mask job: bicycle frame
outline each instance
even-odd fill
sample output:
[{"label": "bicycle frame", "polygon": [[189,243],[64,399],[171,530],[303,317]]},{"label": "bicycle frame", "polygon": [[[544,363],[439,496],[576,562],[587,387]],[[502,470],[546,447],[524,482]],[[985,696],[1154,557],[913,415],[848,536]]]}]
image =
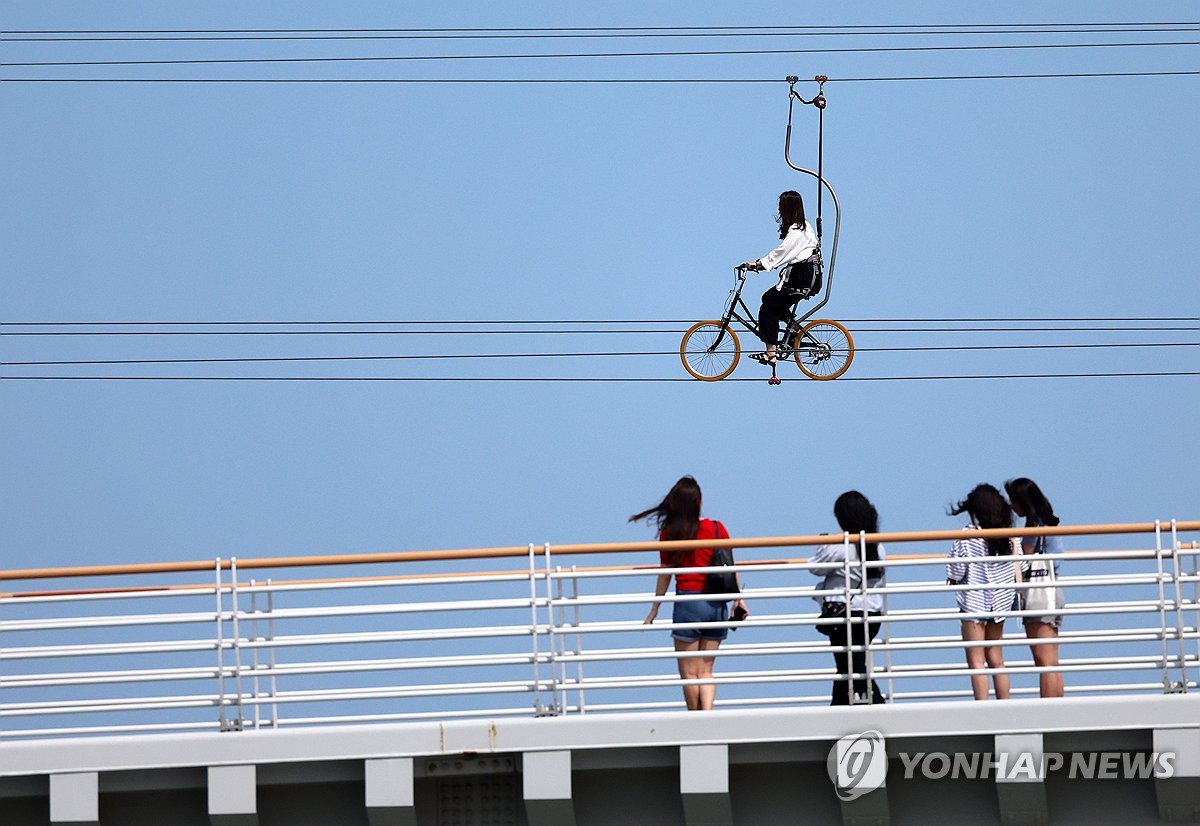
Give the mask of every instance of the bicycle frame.
[{"label": "bicycle frame", "polygon": [[[720,345],[731,322],[735,320],[757,339],[761,340],[760,329],[755,315],[741,297],[742,290],[746,282],[746,271],[740,268],[735,268],[737,285],[731,292],[721,323],[721,330],[708,350],[713,351]],[[804,321],[826,302],[822,301],[802,316],[797,317],[794,307],[785,319],[783,342],[778,346],[780,357],[786,359],[796,350],[805,349],[804,343],[815,346],[816,341],[800,342],[795,335],[802,330]],[[744,316],[738,312],[739,308],[744,312]]]}]

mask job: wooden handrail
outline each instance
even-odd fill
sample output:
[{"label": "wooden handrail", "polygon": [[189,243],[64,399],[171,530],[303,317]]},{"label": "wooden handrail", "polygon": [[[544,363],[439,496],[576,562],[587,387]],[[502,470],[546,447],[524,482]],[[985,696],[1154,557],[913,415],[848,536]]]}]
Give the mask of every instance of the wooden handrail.
[{"label": "wooden handrail", "polygon": [[[430,579],[466,580],[508,576],[526,578],[530,575],[528,568],[491,571],[407,574],[375,576],[332,577],[282,580],[273,578],[269,582],[269,587],[346,585],[357,583],[380,585],[402,582],[417,582]],[[87,596],[124,594],[137,595],[186,591],[213,591],[216,583],[196,584],[188,584],[87,588],[10,592],[0,592],[0,599],[15,599],[39,597]],[[655,563],[640,565],[617,565],[572,567],[570,574],[643,571],[651,574],[663,566]],[[785,564],[804,564],[810,561],[805,557],[786,557],[777,559],[748,560],[735,562],[735,566],[751,574],[756,567]],[[946,560],[946,553],[919,553],[899,554],[891,553],[886,562],[932,560]],[[1064,552],[1064,557],[1102,555],[1123,558],[1134,551],[1122,550],[1074,550]],[[238,580],[238,590],[268,585],[268,581]],[[1191,549],[1200,548],[1200,543],[1191,542]],[[232,583],[223,583],[222,587],[227,590]]]},{"label": "wooden handrail", "polygon": [[[455,560],[523,557],[529,554],[529,545],[488,548],[236,559],[236,568],[241,571],[281,568],[340,565],[391,564]],[[733,538],[721,540],[694,540],[663,542],[652,540],[611,543],[586,543],[551,545],[552,554],[557,556],[588,554],[683,550],[714,547],[749,548],[812,546],[840,541],[841,533],[798,536]],[[866,542],[951,541],[955,539],[1024,536],[1075,536],[1152,533],[1157,529],[1168,531],[1171,525],[1169,521],[1158,524],[1151,522],[1029,528],[887,532],[865,535]],[[216,569],[230,570],[235,563],[231,558],[202,561],[0,570],[0,581],[117,576],[212,571]],[[1200,531],[1200,520],[1175,523],[1176,531]],[[542,547],[534,544],[535,554]]]}]

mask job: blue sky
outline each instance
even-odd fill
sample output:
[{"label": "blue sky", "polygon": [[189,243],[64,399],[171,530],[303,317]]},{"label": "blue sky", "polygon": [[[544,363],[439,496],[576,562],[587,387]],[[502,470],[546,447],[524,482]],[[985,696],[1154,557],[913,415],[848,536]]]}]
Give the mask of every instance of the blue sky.
[{"label": "blue sky", "polygon": [[[11,380],[26,375],[684,378],[674,351],[686,322],[649,326],[667,333],[518,336],[461,335],[0,337],[0,361],[645,351],[657,356],[238,365],[2,368],[0,384],[0,566],[14,567],[617,540],[648,536],[625,517],[654,503],[682,473],[701,481],[707,511],[737,535],[810,534],[832,529],[832,500],[847,487],[866,492],[891,530],[955,527],[945,508],[977,483],[1027,474],[1040,482],[1068,523],[1197,518],[1197,377],[862,381],[895,376],[1197,370],[1195,347],[1006,351],[880,352],[901,345],[1196,342],[1197,76],[908,82],[830,82],[824,169],[845,207],[833,299],[820,315],[839,319],[1191,317],[1190,332],[883,333],[848,320],[861,350],[845,380],[817,383],[785,369],[781,388],[758,382],[275,382]],[[778,84],[0,84],[5,127],[0,133],[0,322],[194,321],[701,320],[720,313],[735,265],[774,246],[773,204],[781,189],[815,190],[782,160],[789,73],[803,78],[1197,70],[1197,46],[1150,48],[244,66],[5,68],[0,77],[759,78]],[[384,4],[181,3],[45,4],[8,2],[3,29],[812,25],[1185,21],[1196,17],[1193,3],[863,4],[816,6],[797,16],[795,4],[639,3],[420,6]],[[831,47],[821,41],[643,42],[4,44],[2,62],[561,50]],[[815,165],[815,112],[799,110],[794,159]],[[1032,42],[1031,35],[977,39],[946,35],[941,43]],[[742,362],[735,378],[766,378],[757,365]],[[1080,35],[1112,43],[1133,35]]]}]

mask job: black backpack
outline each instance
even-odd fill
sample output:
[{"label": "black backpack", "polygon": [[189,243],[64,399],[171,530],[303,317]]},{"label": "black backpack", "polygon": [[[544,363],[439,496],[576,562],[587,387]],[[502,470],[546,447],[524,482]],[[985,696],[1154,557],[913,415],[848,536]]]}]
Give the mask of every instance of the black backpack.
[{"label": "black backpack", "polygon": [[810,298],[821,290],[823,281],[822,274],[822,260],[818,249],[809,258],[789,265],[784,269],[784,288],[797,293],[801,299]]},{"label": "black backpack", "polygon": [[[731,594],[740,592],[734,562],[732,550],[727,548],[713,549],[709,567],[721,567],[726,570],[709,572],[706,576],[703,593],[714,594]],[[720,522],[714,520],[714,534],[718,539],[723,528]]]}]

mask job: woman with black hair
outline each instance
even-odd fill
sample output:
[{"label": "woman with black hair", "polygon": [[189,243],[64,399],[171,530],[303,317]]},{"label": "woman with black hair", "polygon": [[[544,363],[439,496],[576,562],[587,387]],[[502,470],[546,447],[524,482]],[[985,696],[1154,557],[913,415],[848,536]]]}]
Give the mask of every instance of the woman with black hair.
[{"label": "woman with black hair", "polygon": [[775,363],[777,347],[780,343],[780,324],[799,300],[806,296],[804,290],[814,284],[815,278],[813,268],[819,265],[818,239],[810,223],[806,222],[802,197],[798,192],[790,190],[780,194],[777,219],[781,244],[762,258],[742,264],[743,269],[755,271],[771,270],[783,266],[778,282],[763,294],[758,319],[758,334],[765,346],[765,351],[749,356],[760,363],[770,365]]},{"label": "woman with black hair", "polygon": [[[1036,483],[1029,478],[1019,477],[1004,483],[1014,513],[1025,520],[1025,527],[1057,526],[1060,522],[1047,498]],[[1063,617],[1058,613],[1041,616],[1024,616],[1023,621],[1027,637],[1032,640],[1043,640],[1031,646],[1035,666],[1047,668],[1058,666],[1058,644],[1044,641],[1057,640]],[[1021,544],[1024,554],[1046,554],[1052,558],[1054,575],[1057,580],[1060,558],[1063,553],[1062,537],[1057,536],[1023,537]],[[1064,697],[1063,673],[1056,671],[1041,671],[1039,675],[1040,697]],[[1056,592],[1061,600],[1061,591]]]},{"label": "woman with black hair", "polygon": [[[730,536],[720,522],[700,517],[702,498],[700,487],[692,476],[680,478],[659,504],[630,517],[629,522],[651,518],[658,529],[660,541],[703,539],[726,539]],[[687,623],[721,623],[729,621],[729,606],[725,600],[690,599],[674,602],[672,622],[677,626],[672,632],[676,652],[715,651],[727,636],[728,627],[688,628]],[[666,568],[709,567],[713,553],[712,548],[660,552],[660,565]],[[678,672],[684,680],[712,680],[715,655],[678,657]],[[688,710],[711,710],[715,699],[716,687],[713,683],[683,685],[683,694]],[[704,593],[706,573],[682,573],[674,575],[677,596],[696,596]],[[660,574],[657,579],[655,597],[664,596],[672,578],[672,574]],[[661,602],[655,601],[644,622],[651,625],[657,616]],[[739,599],[733,603],[735,612],[743,618],[748,615],[744,602]]]},{"label": "woman with black hair", "polygon": [[[822,606],[821,616],[835,621],[818,625],[819,632],[829,635],[838,676],[833,683],[831,705],[850,705],[852,693],[856,702],[869,702],[876,704],[887,702],[875,681],[867,679],[867,656],[865,650],[845,651],[848,646],[865,647],[880,631],[883,608],[882,595],[860,593],[863,579],[857,536],[861,533],[878,533],[879,519],[876,509],[862,493],[852,489],[840,495],[834,503],[834,515],[846,536],[842,543],[819,546],[810,560],[813,573],[824,578],[818,589],[827,593],[814,597]],[[883,545],[867,541],[863,558],[870,563],[882,562],[886,557]],[[881,586],[884,580],[884,567],[872,566],[866,569],[866,585],[870,588]],[[846,623],[847,595],[849,595],[849,630]],[[847,560],[849,564],[850,582],[846,578]]]},{"label": "woman with black hair", "polygon": [[[1002,640],[1004,619],[1013,608],[1015,597],[1015,574],[1012,539],[1005,537],[956,539],[949,555],[951,560],[947,565],[947,583],[953,585],[968,584],[976,587],[955,592],[960,613],[972,615],[961,620],[963,641],[970,643]],[[1011,509],[997,489],[989,484],[980,484],[948,511],[951,515],[968,514],[971,522],[967,530],[1009,528],[1013,526]],[[974,645],[966,648],[966,659],[969,669],[1004,669],[1003,647]],[[987,674],[971,675],[973,693],[976,700],[988,700],[989,692]],[[1007,699],[1011,692],[1008,674],[997,672],[992,675],[997,699]],[[965,560],[987,559],[981,562]]]}]

